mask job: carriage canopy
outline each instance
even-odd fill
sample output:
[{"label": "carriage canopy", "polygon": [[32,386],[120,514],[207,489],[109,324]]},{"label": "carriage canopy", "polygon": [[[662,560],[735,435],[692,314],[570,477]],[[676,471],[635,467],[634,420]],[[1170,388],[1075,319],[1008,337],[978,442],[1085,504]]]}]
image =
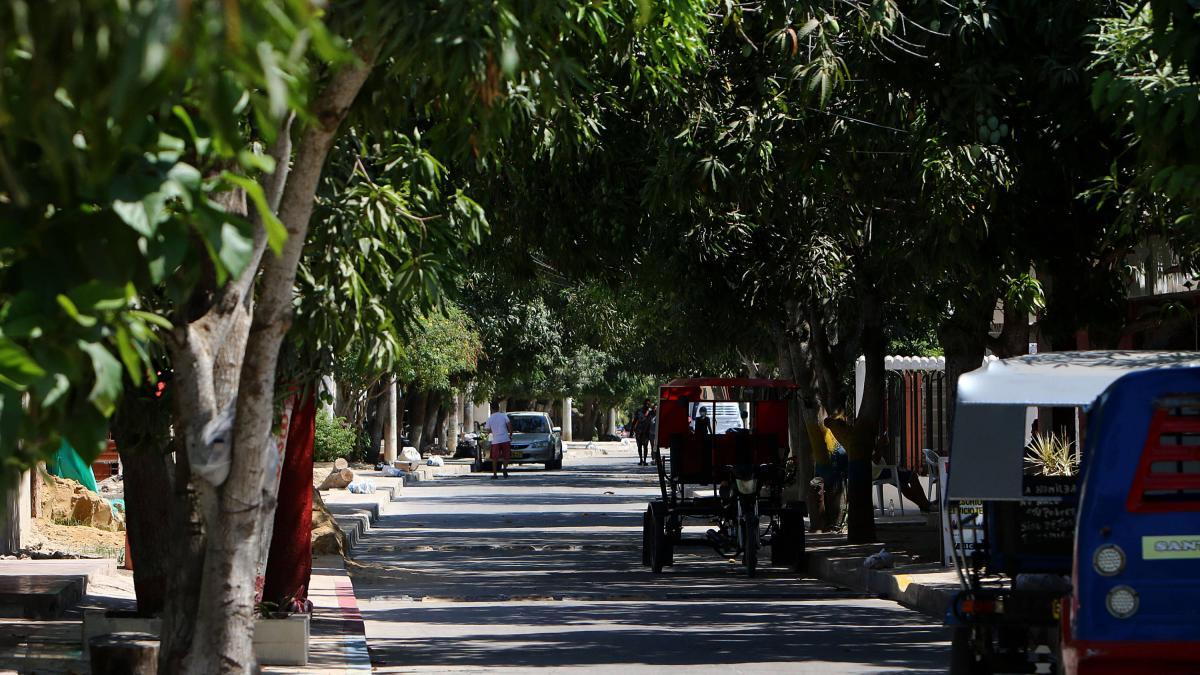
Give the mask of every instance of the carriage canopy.
[{"label": "carriage canopy", "polygon": [[788,380],[741,378],[684,378],[674,380],[660,387],[657,438],[658,447],[669,447],[672,435],[691,433],[691,413],[693,404],[745,403],[749,405],[749,428],[752,433],[775,435],[779,447],[786,448],[788,443],[788,404],[796,395],[797,385]]},{"label": "carriage canopy", "polygon": [[956,500],[1016,500],[1029,499],[1023,478],[1027,409],[1031,407],[1078,407],[1086,410],[1117,380],[1132,373],[1151,370],[1200,367],[1200,352],[1085,351],[1044,353],[995,361],[959,377],[950,474],[947,483],[948,498]]}]

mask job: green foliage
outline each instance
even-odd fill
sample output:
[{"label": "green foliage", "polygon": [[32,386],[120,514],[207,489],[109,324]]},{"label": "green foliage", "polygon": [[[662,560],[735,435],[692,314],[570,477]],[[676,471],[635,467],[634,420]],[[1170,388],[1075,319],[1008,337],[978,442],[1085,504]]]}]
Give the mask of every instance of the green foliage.
[{"label": "green foliage", "polygon": [[1100,20],[1092,69],[1097,73],[1091,92],[1091,104],[1126,129],[1137,154],[1137,166],[1131,171],[1114,163],[1107,185],[1102,185],[1101,194],[1122,200],[1126,211],[1145,209],[1144,200],[1123,199],[1121,192],[1133,186],[1144,196],[1164,197],[1176,203],[1165,215],[1176,218],[1176,225],[1193,227],[1200,201],[1200,89],[1200,24],[1193,8],[1187,8],[1183,2],[1162,0],[1124,5],[1122,15]]},{"label": "green foliage", "polygon": [[471,321],[463,311],[453,304],[447,304],[442,312],[433,313],[418,320],[417,326],[408,339],[397,361],[395,371],[400,382],[415,384],[425,391],[448,392],[464,383],[475,371],[482,349],[480,338]]},{"label": "green foliage", "polygon": [[1072,476],[1078,473],[1079,459],[1074,442],[1064,434],[1052,433],[1048,434],[1037,434],[1031,441],[1025,460],[1026,470],[1036,475],[1049,476]]},{"label": "green foliage", "polygon": [[[271,138],[283,115],[305,103],[312,46],[323,59],[338,54],[308,3],[298,1],[159,3],[98,3],[70,0],[43,5],[17,0],[0,8],[0,281],[0,457],[26,463],[55,449],[62,435],[87,458],[103,448],[107,420],[123,390],[123,379],[144,384],[158,331],[171,325],[155,311],[164,301],[180,302],[199,284],[219,285],[245,268],[251,246],[250,223],[227,212],[219,195],[272,167],[252,138]],[[282,242],[282,227],[267,213],[263,220],[276,247]],[[261,190],[247,191],[252,204],[265,214]]]},{"label": "green foliage", "polygon": [[480,207],[453,185],[445,167],[423,146],[420,133],[409,136],[388,131],[373,143],[352,132],[338,146],[319,193],[315,227],[308,241],[297,277],[297,323],[292,344],[300,372],[309,374],[327,371],[334,363],[352,354],[357,362],[342,364],[367,376],[413,368],[412,363],[401,364],[408,339],[423,333],[429,316],[447,312],[445,292],[465,273],[468,253],[484,234],[488,225]]},{"label": "green foliage", "polygon": [[348,424],[345,418],[338,417],[332,418],[325,410],[318,412],[316,419],[314,447],[314,462],[331,462],[343,457],[349,461],[361,461],[367,443],[359,431]]}]

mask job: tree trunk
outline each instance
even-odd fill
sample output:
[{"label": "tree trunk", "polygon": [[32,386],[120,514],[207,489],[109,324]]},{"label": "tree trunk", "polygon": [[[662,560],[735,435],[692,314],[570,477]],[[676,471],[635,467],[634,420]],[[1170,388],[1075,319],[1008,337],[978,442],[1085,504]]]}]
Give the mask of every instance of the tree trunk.
[{"label": "tree trunk", "polygon": [[[977,295],[969,298],[961,298],[956,304],[951,315],[938,326],[938,335],[945,357],[945,375],[947,403],[947,447],[952,447],[957,396],[958,379],[963,374],[979,368],[985,355],[990,323],[995,301],[993,297]],[[1027,339],[1028,332],[1027,327],[1025,333]]]},{"label": "tree trunk", "polygon": [[427,392],[414,390],[410,395],[411,402],[411,406],[409,411],[411,428],[410,441],[413,447],[420,451],[424,440],[424,423],[428,406],[428,401],[429,397]]},{"label": "tree trunk", "polygon": [[463,395],[460,393],[454,393],[451,398],[449,414],[446,427],[445,438],[445,444],[449,452],[453,454],[457,447],[459,435],[462,431],[463,401]]},{"label": "tree trunk", "polygon": [[159,651],[159,673],[176,673],[181,671],[189,649],[194,631],[196,609],[199,603],[200,586],[206,537],[199,507],[199,499],[191,483],[190,467],[182,451],[176,450],[174,466],[175,473],[171,491],[172,505],[168,518],[168,528],[175,533],[177,543],[170,555],[171,573],[168,580]]},{"label": "tree trunk", "polygon": [[449,418],[450,412],[453,407],[453,397],[449,402],[445,402],[439,408],[435,428],[436,429],[434,437],[437,439],[437,443],[443,451],[449,449]]},{"label": "tree trunk", "polygon": [[582,440],[592,441],[596,439],[596,431],[601,413],[600,407],[598,401],[590,396],[584,399],[583,417]]},{"label": "tree trunk", "polygon": [[872,490],[872,456],[881,421],[884,403],[886,370],[884,360],[886,356],[886,338],[884,330],[882,300],[873,293],[863,293],[861,299],[862,328],[861,339],[865,361],[865,373],[862,402],[855,414],[849,444],[843,443],[848,453],[849,475],[848,495],[849,507],[847,522],[848,542],[853,543],[872,542],[876,540]]},{"label": "tree trunk", "polygon": [[[333,74],[322,92],[317,94],[312,124],[301,131],[296,155],[284,189],[279,216],[289,235],[279,255],[265,256],[249,335],[242,358],[238,359],[236,415],[225,442],[232,444],[227,478],[201,477],[198,486],[208,527],[195,623],[182,671],[190,673],[248,673],[256,669],[252,646],[255,581],[261,536],[278,486],[268,464],[274,450],[267,445],[274,420],[275,378],[280,347],[291,320],[295,275],[309,225],[315,194],[324,164],[340,124],[369,73],[373,57],[346,67]],[[221,379],[210,360],[222,348],[225,336],[198,321],[176,332],[176,349],[188,380],[178,425],[187,439],[189,460],[206,454],[205,426],[218,412],[214,382]],[[251,268],[242,276],[248,285],[257,276]]]},{"label": "tree trunk", "polygon": [[[423,437],[423,444],[427,446],[432,446],[436,444],[438,440],[437,431],[437,423],[441,408],[440,394],[436,392],[427,392],[426,396],[427,400],[425,411],[425,416],[423,420],[413,420],[421,422],[424,430]],[[427,449],[419,444],[417,447],[419,451],[423,452]]]},{"label": "tree trunk", "polygon": [[371,403],[372,411],[368,418],[368,431],[369,441],[368,460],[377,462],[384,460],[384,442],[386,419],[389,407],[383,395],[373,399],[368,393],[368,399]]},{"label": "tree trunk", "polygon": [[389,464],[396,459],[400,450],[397,446],[399,434],[398,429],[398,413],[397,388],[394,379],[388,377],[379,408],[382,421],[383,438],[382,443],[383,453],[383,462]]},{"label": "tree trunk", "polygon": [[41,491],[45,489],[42,477],[45,471],[45,466],[44,462],[38,461],[34,465],[30,472],[30,517],[35,520],[41,516]]}]

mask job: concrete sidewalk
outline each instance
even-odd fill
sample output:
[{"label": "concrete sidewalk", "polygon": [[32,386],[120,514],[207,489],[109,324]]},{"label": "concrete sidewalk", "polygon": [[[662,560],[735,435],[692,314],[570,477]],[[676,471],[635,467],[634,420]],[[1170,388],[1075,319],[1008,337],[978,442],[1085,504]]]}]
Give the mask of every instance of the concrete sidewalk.
[{"label": "concrete sidewalk", "polygon": [[[877,522],[878,543],[854,545],[845,544],[845,534],[808,534],[808,575],[847,588],[887,598],[939,620],[943,619],[954,594],[959,590],[958,576],[952,568],[943,567],[932,552],[936,546],[940,532],[921,523],[916,519],[906,519],[889,523]],[[864,568],[865,559],[884,548],[894,556],[894,568],[875,570]]]}]

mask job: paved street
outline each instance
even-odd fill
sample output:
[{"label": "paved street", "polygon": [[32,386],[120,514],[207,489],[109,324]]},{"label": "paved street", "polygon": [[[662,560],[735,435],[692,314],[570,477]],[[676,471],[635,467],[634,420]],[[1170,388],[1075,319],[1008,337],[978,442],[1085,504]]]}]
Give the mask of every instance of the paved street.
[{"label": "paved street", "polygon": [[506,482],[480,473],[406,487],[403,501],[393,503],[359,549],[350,568],[366,627],[372,662],[382,672],[473,670],[590,669],[599,672],[658,672],[683,666],[693,672],[945,672],[949,646],[940,624],[891,602],[865,597],[771,568],[749,580],[740,566],[700,546],[677,550],[674,567],[656,576],[640,565],[641,513],[658,486],[650,469],[636,467],[636,456],[626,455],[569,460],[560,473],[518,468]]}]

